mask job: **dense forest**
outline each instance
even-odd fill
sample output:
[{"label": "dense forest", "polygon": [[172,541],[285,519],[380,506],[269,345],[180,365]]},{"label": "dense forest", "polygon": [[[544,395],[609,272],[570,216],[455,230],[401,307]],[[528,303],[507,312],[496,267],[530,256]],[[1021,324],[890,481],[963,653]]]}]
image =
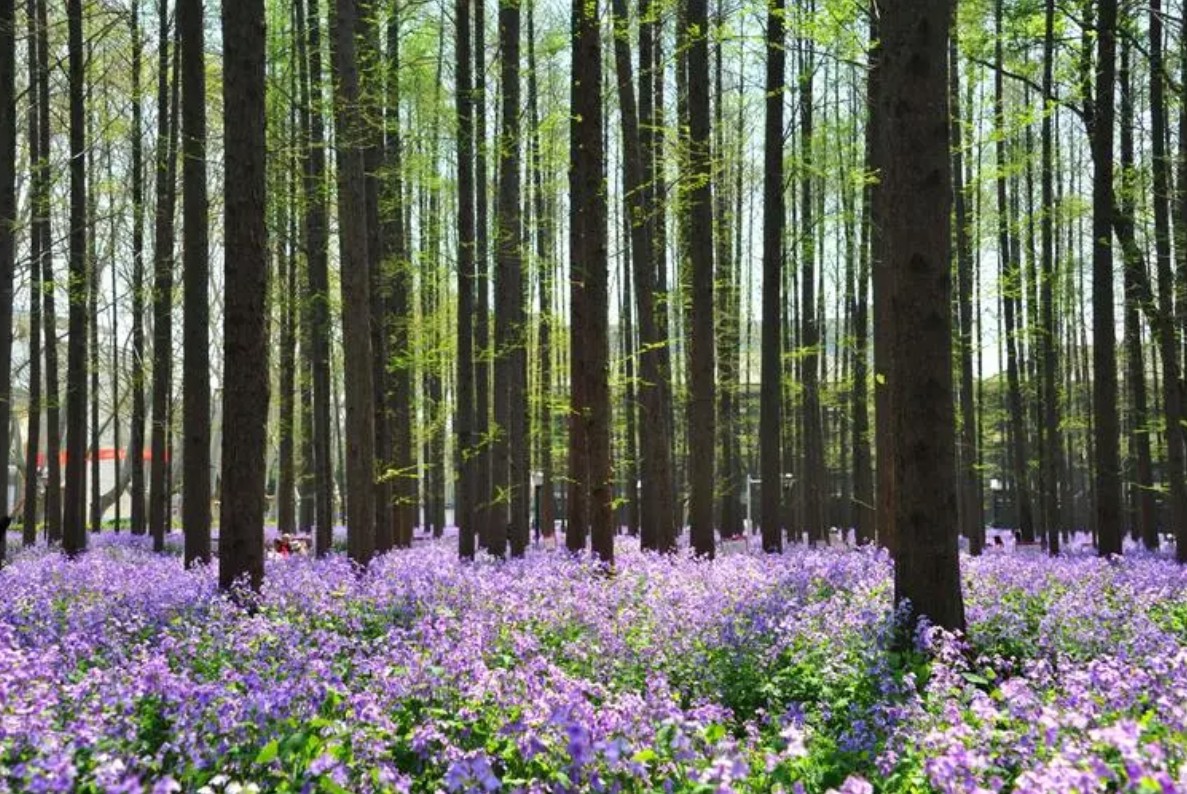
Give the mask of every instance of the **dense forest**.
[{"label": "dense forest", "polygon": [[643,549],[676,550],[684,533],[698,556],[761,526],[763,549],[841,537],[887,546],[903,566],[957,559],[956,533],[974,556],[996,526],[1056,553],[1082,530],[1102,554],[1118,553],[1127,534],[1153,550],[1172,541],[1187,559],[1183,402],[1187,277],[1187,52],[1180,8],[1090,1],[981,0],[896,6],[825,0],[763,6],[702,0],[556,4],[361,0],[225,3],[221,18],[201,0],[0,4],[0,317],[5,394],[0,394],[0,483],[25,545],[43,538],[76,555],[101,528],[150,535],[159,551],[174,521],[183,528],[186,563],[211,560],[214,533],[227,587],[244,572],[261,581],[263,523],[312,538],[318,555],[332,550],[334,525],[346,524],[347,552],[356,563],[457,525],[459,555],[518,556],[561,524],[567,546],[613,562],[616,534],[636,535]]}]

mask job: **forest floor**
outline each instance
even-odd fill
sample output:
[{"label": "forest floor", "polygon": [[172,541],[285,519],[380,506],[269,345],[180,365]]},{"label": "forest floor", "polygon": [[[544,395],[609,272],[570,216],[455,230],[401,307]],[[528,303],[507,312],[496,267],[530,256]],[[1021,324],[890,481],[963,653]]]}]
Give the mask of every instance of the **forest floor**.
[{"label": "forest floor", "polygon": [[910,652],[893,651],[892,566],[881,552],[794,547],[781,556],[735,553],[708,563],[622,551],[613,577],[560,554],[534,550],[524,561],[460,565],[449,539],[384,556],[360,577],[340,555],[319,562],[300,556],[269,560],[264,594],[251,612],[218,595],[214,570],[183,571],[178,557],[151,555],[142,538],[102,535],[76,563],[42,549],[22,551],[0,574],[0,792],[499,791],[846,792],[1187,791],[1187,572],[1163,557],[1136,553],[1108,562],[1085,554],[1057,559],[1014,553],[963,559],[969,632],[964,638],[924,630]]}]

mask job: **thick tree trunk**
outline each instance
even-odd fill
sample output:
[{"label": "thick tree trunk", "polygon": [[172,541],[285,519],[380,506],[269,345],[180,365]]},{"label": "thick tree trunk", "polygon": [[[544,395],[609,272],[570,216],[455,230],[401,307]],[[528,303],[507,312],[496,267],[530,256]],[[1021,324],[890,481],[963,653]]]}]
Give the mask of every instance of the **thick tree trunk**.
[{"label": "thick tree trunk", "polygon": [[473,104],[471,74],[470,19],[471,0],[455,0],[456,39],[455,44],[455,103],[457,122],[458,176],[457,222],[458,232],[457,338],[457,396],[454,423],[456,437],[455,450],[458,474],[455,486],[455,522],[458,527],[460,559],[474,559],[477,531],[473,506],[479,484],[474,459],[475,399],[473,337],[475,245]]},{"label": "thick tree trunk", "polygon": [[224,58],[224,116],[226,120],[226,173],[224,202],[227,261],[225,265],[224,373],[219,575],[220,588],[227,590],[244,577],[253,590],[259,590],[263,575],[263,526],[265,510],[264,464],[269,393],[266,303],[268,272],[266,213],[265,12],[263,0],[223,0],[222,27]]},{"label": "thick tree trunk", "polygon": [[877,68],[881,71],[873,111],[880,120],[876,142],[881,178],[874,206],[874,223],[880,228],[879,253],[895,280],[889,304],[890,384],[895,412],[878,420],[892,424],[895,488],[892,501],[896,534],[895,601],[910,603],[912,621],[926,615],[934,624],[951,629],[964,629],[957,535],[950,523],[956,511],[955,429],[952,393],[951,274],[951,200],[947,57],[952,8],[950,0],[891,0],[883,4],[880,23],[881,45]]}]

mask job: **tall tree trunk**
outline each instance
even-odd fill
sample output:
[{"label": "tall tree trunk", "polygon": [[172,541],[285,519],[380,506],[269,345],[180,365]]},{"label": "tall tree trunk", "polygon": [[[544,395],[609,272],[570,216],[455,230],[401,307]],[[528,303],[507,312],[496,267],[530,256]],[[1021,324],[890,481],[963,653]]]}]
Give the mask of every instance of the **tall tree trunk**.
[{"label": "tall tree trunk", "polygon": [[[723,44],[721,32],[724,28],[724,12],[722,0],[717,0],[714,24],[719,34],[714,46],[714,156],[717,191],[714,196],[714,212],[717,297],[716,295],[718,366],[718,444],[720,451],[721,502],[718,529],[723,538],[742,535],[740,500],[743,475],[739,459],[739,430],[737,419],[739,352],[734,263],[731,257],[733,240],[730,224],[740,222],[739,218],[730,216],[730,195],[725,186],[729,183],[730,170],[725,145]],[[735,167],[743,167],[740,160]]]},{"label": "tall tree trunk", "polygon": [[320,0],[298,0],[298,13],[307,7],[306,22],[309,35],[299,37],[298,57],[307,63],[308,87],[302,97],[302,125],[306,142],[304,179],[305,189],[304,233],[307,250],[310,355],[312,359],[312,423],[316,527],[315,550],[320,557],[331,549],[334,520],[333,494],[334,490],[331,435],[333,423],[331,409],[329,281],[328,276],[328,209],[322,79]]},{"label": "tall tree trunk", "polygon": [[[1130,486],[1135,509],[1134,524],[1137,537],[1145,537],[1156,531],[1157,520],[1154,496],[1145,359],[1142,343],[1141,314],[1141,298],[1138,281],[1147,282],[1144,258],[1131,259],[1127,255],[1123,282],[1124,296],[1124,338],[1127,378],[1130,395],[1130,454],[1135,465]],[[1120,209],[1124,218],[1132,218],[1135,214],[1137,183],[1133,135],[1134,113],[1129,44],[1123,42],[1118,76],[1120,84]]]},{"label": "tall tree trunk", "polygon": [[607,567],[614,564],[610,446],[608,303],[608,239],[606,195],[604,189],[605,142],[603,137],[602,72],[597,3],[574,0],[572,7],[573,68],[571,81],[570,166],[571,217],[570,228],[571,282],[571,350],[570,477],[567,546],[575,552],[584,548],[587,533],[592,537],[592,553]]},{"label": "tall tree trunk", "polygon": [[982,499],[979,474],[973,387],[974,378],[972,359],[973,342],[972,331],[973,244],[970,233],[966,189],[964,178],[963,121],[960,110],[959,51],[955,29],[950,44],[949,67],[950,71],[949,94],[953,147],[952,164],[955,235],[957,250],[960,382],[959,404],[961,409],[959,455],[959,531],[968,539],[970,554],[980,554],[983,544],[983,530]]},{"label": "tall tree trunk", "polygon": [[895,486],[893,501],[896,534],[895,601],[910,603],[912,620],[925,615],[935,624],[951,629],[964,629],[957,536],[949,524],[956,510],[955,433],[952,394],[951,274],[951,200],[947,57],[953,4],[948,0],[892,0],[883,4],[880,23],[881,45],[877,67],[881,71],[873,111],[879,119],[876,159],[882,174],[874,205],[874,223],[880,228],[879,253],[895,280],[889,303],[890,385],[895,413],[878,419],[892,425]]},{"label": "tall tree trunk", "polygon": [[1060,503],[1060,485],[1064,482],[1062,453],[1060,396],[1057,385],[1059,339],[1055,310],[1055,285],[1059,277],[1056,267],[1054,218],[1058,209],[1053,190],[1054,146],[1053,117],[1056,111],[1052,103],[1054,58],[1054,0],[1046,0],[1044,17],[1043,84],[1043,109],[1041,136],[1042,157],[1041,176],[1041,237],[1042,255],[1040,294],[1040,338],[1042,381],[1042,437],[1043,441],[1041,497],[1043,501],[1044,533],[1049,553],[1056,556],[1060,550],[1060,530],[1064,528],[1068,505]]},{"label": "tall tree trunk", "polygon": [[210,456],[211,428],[210,396],[208,210],[206,179],[206,99],[203,0],[178,0],[177,17],[181,40],[182,79],[183,231],[184,310],[183,433],[184,496],[182,517],[185,541],[185,565],[208,564],[211,555]]},{"label": "tall tree trunk", "polygon": [[128,455],[131,468],[131,533],[142,536],[147,530],[145,510],[146,487],[144,465],[146,407],[144,390],[145,373],[144,364],[146,355],[144,333],[145,292],[144,253],[144,186],[142,89],[141,85],[143,48],[140,21],[140,0],[133,0],[131,21],[132,51],[132,192],[133,214],[132,337],[131,369],[132,415]]},{"label": "tall tree trunk", "polygon": [[767,14],[766,35],[766,56],[763,216],[762,301],[761,328],[760,459],[762,544],[765,552],[781,552],[783,547],[780,502],[782,475],[781,456],[782,438],[782,339],[780,318],[782,299],[784,226],[785,222],[783,156],[785,63],[785,8],[783,0],[773,0]]},{"label": "tall tree trunk", "polygon": [[523,556],[528,538],[525,492],[527,475],[523,427],[525,404],[526,368],[524,324],[523,265],[520,219],[521,214],[519,116],[520,108],[519,47],[520,31],[519,0],[500,0],[498,21],[501,71],[502,115],[499,139],[497,267],[495,271],[495,378],[494,401],[495,439],[492,451],[493,480],[490,500],[496,504],[489,532],[489,547],[492,555],[503,557],[510,539],[512,556]]},{"label": "tall tree trunk", "polygon": [[[8,482],[11,417],[11,375],[13,328],[13,293],[15,260],[16,204],[15,173],[16,149],[15,53],[15,0],[0,0],[0,503],[0,513],[8,517]],[[5,562],[7,529],[0,530],[0,566]]]},{"label": "tall tree trunk", "polygon": [[1112,231],[1114,109],[1117,9],[1116,0],[1099,0],[1097,16],[1097,54],[1095,95],[1090,101],[1092,108],[1090,130],[1094,168],[1092,225],[1093,413],[1095,417],[1096,495],[1096,526],[1099,552],[1102,556],[1121,553],[1121,489],[1117,387]]},{"label": "tall tree trunk", "polygon": [[[284,239],[278,242],[278,269],[277,275],[280,318],[279,341],[280,348],[278,380],[279,395],[278,406],[278,468],[276,498],[277,529],[281,533],[292,533],[296,531],[295,476],[295,440],[296,433],[295,406],[297,365],[295,356],[296,340],[296,318],[299,289],[297,281],[296,228],[296,176],[299,172],[298,161],[285,159],[285,167],[292,170],[279,181],[287,194],[280,205],[278,227],[284,230]],[[286,135],[293,152],[298,150],[296,125],[290,125]]]},{"label": "tall tree trunk", "polygon": [[[417,500],[417,482],[411,473],[415,467],[412,426],[414,419],[412,398],[413,372],[410,356],[412,311],[411,307],[412,279],[409,233],[405,220],[402,143],[400,122],[399,53],[400,21],[397,11],[393,7],[387,30],[386,120],[384,149],[386,160],[386,182],[385,204],[389,217],[384,238],[387,263],[385,272],[389,272],[388,305],[390,343],[393,354],[389,356],[388,365],[392,370],[388,399],[394,465],[397,475],[392,485],[394,540],[398,547],[411,547]],[[440,223],[434,215],[433,223]]]},{"label": "tall tree trunk", "polygon": [[26,444],[24,502],[22,543],[25,547],[36,544],[39,487],[42,480],[38,464],[42,407],[41,384],[41,311],[43,284],[41,276],[42,258],[41,211],[44,201],[41,188],[44,169],[44,155],[40,148],[40,134],[41,114],[37,90],[38,75],[38,38],[36,32],[36,0],[27,0],[27,62],[29,91],[28,130],[28,145],[31,176],[30,222],[29,375],[29,399]]},{"label": "tall tree trunk", "polygon": [[85,460],[87,428],[86,408],[87,404],[87,273],[86,142],[84,92],[83,14],[81,0],[67,0],[70,111],[69,115],[70,161],[69,305],[67,378],[66,387],[67,409],[66,469],[63,517],[63,549],[68,556],[76,556],[85,551],[87,545],[84,504],[86,492]]},{"label": "tall tree trunk", "polygon": [[[800,139],[803,174],[800,181],[801,197],[801,315],[800,363],[802,368],[804,449],[802,480],[805,527],[811,544],[827,539],[824,510],[825,472],[822,423],[820,399],[821,337],[816,309],[817,301],[816,241],[813,160],[814,114],[813,91],[814,63],[810,53],[811,41],[800,38],[801,59],[799,79]],[[804,12],[810,14],[815,10],[812,2]]]},{"label": "tall tree trunk", "polygon": [[[855,330],[854,335],[853,478],[857,510],[855,518],[855,541],[860,545],[873,542],[881,526],[879,512],[881,494],[875,492],[875,485],[869,424],[869,312],[870,308],[869,291],[872,264],[875,253],[872,208],[876,181],[864,177],[862,182],[860,227],[861,241],[859,248],[860,263],[856,289],[857,294],[853,314]],[[875,15],[871,14],[869,35],[870,49],[866,81],[866,94],[863,106],[867,111],[864,135],[864,174],[871,175],[875,172],[874,161],[876,118],[871,111],[880,72],[877,68],[877,25]],[[875,386],[876,398],[880,406],[888,389]],[[878,463],[880,475],[883,469],[888,469],[888,456],[880,455]]]},{"label": "tall tree trunk", "polygon": [[[390,470],[393,462],[388,398],[389,390],[388,365],[388,282],[383,271],[386,244],[380,219],[381,168],[385,162],[383,112],[383,70],[380,53],[376,0],[356,0],[356,47],[358,78],[358,145],[362,151],[364,174],[364,213],[370,302],[369,321],[373,396],[372,395],[375,466],[380,473]],[[386,476],[374,478],[374,525],[376,553],[386,553],[395,543],[391,482]]]},{"label": "tall tree trunk", "polygon": [[473,506],[480,486],[474,459],[475,399],[473,336],[475,250],[473,101],[471,75],[470,20],[471,0],[455,0],[456,37],[455,42],[455,105],[457,121],[458,192],[457,205],[458,244],[456,413],[454,423],[456,435],[457,477],[455,485],[455,522],[458,527],[460,559],[474,559],[477,530]]},{"label": "tall tree trunk", "polygon": [[[1170,165],[1166,150],[1167,125],[1163,67],[1162,14],[1159,0],[1152,0],[1150,7],[1150,111],[1152,134],[1153,194],[1159,314],[1163,317],[1163,330],[1157,337],[1164,369],[1163,380],[1163,406],[1167,441],[1166,474],[1170,486],[1171,526],[1176,535],[1177,556],[1180,561],[1187,561],[1187,485],[1184,481],[1184,447],[1182,391],[1180,387],[1179,349],[1174,318],[1176,298],[1171,258],[1171,233],[1169,213],[1172,192],[1169,183]],[[1157,548],[1158,540],[1157,527],[1149,527],[1143,541],[1147,548]]]},{"label": "tall tree trunk", "polygon": [[1003,0],[995,0],[995,50],[994,103],[997,177],[996,181],[1000,278],[1002,300],[1004,312],[1007,378],[1007,401],[1010,420],[1010,466],[1014,500],[1022,539],[1027,542],[1034,541],[1034,526],[1031,508],[1028,468],[1027,439],[1020,370],[1021,321],[1018,316],[1022,301],[1021,273],[1017,241],[1011,233],[1011,214],[1007,196],[1007,158],[1003,60]]},{"label": "tall tree trunk", "polygon": [[259,591],[263,575],[263,526],[266,503],[264,465],[268,408],[268,342],[266,312],[268,261],[266,218],[265,10],[263,0],[224,0],[222,7],[224,114],[226,121],[226,173],[224,202],[227,261],[225,267],[224,374],[219,574],[220,587],[226,591],[244,576],[252,589]]},{"label": "tall tree trunk", "polygon": [[539,466],[541,474],[537,510],[539,533],[546,537],[553,537],[555,509],[553,497],[554,477],[553,467],[552,358],[552,300],[554,280],[554,268],[551,251],[553,226],[544,191],[543,155],[541,150],[538,79],[535,51],[535,3],[531,1],[528,8],[528,78],[530,135],[529,139],[534,208],[536,254],[538,271],[539,325],[537,343],[537,354],[540,368],[539,393]]},{"label": "tall tree trunk", "polygon": [[497,514],[490,497],[494,492],[493,456],[490,444],[492,399],[491,390],[493,352],[491,348],[489,300],[491,273],[489,262],[487,168],[485,0],[474,0],[473,36],[474,42],[473,102],[472,106],[475,142],[475,174],[474,178],[476,242],[474,341],[475,353],[473,365],[475,396],[475,469],[478,486],[473,493],[479,544],[485,548]]},{"label": "tall tree trunk", "polygon": [[690,125],[688,160],[689,177],[692,181],[688,209],[692,298],[691,334],[688,341],[691,366],[689,381],[689,500],[691,541],[697,556],[712,558],[715,552],[713,520],[715,443],[716,433],[715,399],[714,300],[712,189],[712,160],[710,148],[710,129],[707,0],[687,0],[690,43],[688,55],[688,101]]},{"label": "tall tree trunk", "polygon": [[[672,550],[676,529],[675,522],[670,430],[671,380],[663,360],[667,358],[667,339],[661,337],[656,315],[666,309],[657,294],[654,229],[657,219],[652,216],[648,193],[655,188],[648,183],[649,174],[639,113],[636,109],[629,44],[628,13],[625,0],[614,0],[613,7],[615,26],[614,47],[624,155],[623,176],[631,234],[631,249],[639,333],[639,389],[641,453],[640,474],[643,484],[641,495],[641,545],[643,549]],[[643,52],[643,41],[650,45],[648,24],[640,23],[641,59],[645,64],[652,54]]]},{"label": "tall tree trunk", "polygon": [[[366,202],[366,181],[364,147],[365,134],[360,99],[360,85],[356,41],[359,28],[356,0],[336,0],[334,47],[336,146],[338,153],[338,205],[342,306],[371,307]],[[346,417],[347,538],[349,558],[357,565],[367,566],[375,552],[375,508],[374,467],[375,459],[373,363],[369,313],[344,311],[342,315]]]},{"label": "tall tree trunk", "polygon": [[149,518],[154,551],[164,552],[164,538],[170,522],[168,471],[171,464],[171,451],[166,442],[172,381],[172,326],[174,219],[176,184],[176,163],[180,86],[178,71],[180,60],[175,54],[173,65],[174,73],[170,90],[168,45],[169,31],[166,0],[161,0],[159,56],[156,203],[153,302],[153,380]]}]

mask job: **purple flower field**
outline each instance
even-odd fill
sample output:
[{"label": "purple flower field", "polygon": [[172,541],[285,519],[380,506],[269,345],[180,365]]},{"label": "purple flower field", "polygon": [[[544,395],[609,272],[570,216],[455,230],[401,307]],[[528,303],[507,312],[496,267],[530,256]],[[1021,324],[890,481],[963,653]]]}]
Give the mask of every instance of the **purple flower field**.
[{"label": "purple flower field", "polygon": [[623,551],[613,578],[556,553],[534,552],[525,561],[459,565],[451,543],[432,543],[382,557],[360,578],[342,558],[272,560],[259,607],[249,614],[217,593],[215,571],[183,572],[177,557],[152,555],[137,539],[104,537],[77,563],[40,549],[22,553],[0,575],[0,792],[341,792],[396,791],[847,792],[1187,792],[1187,572],[1167,560],[1136,554],[1118,561],[1005,554],[963,560],[970,631],[966,639],[927,633],[912,653],[890,651],[892,576],[886,556],[870,551],[795,549],[782,556],[731,555],[708,564]]}]

